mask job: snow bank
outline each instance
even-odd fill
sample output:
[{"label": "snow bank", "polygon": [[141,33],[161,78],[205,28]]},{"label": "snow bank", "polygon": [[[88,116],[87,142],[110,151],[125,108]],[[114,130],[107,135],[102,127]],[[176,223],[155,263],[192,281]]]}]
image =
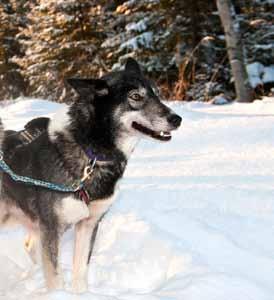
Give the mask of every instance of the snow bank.
[{"label": "snow bank", "polygon": [[269,66],[265,67],[265,66],[258,62],[255,62],[247,65],[247,70],[249,78],[250,83],[253,88],[257,87],[257,86],[265,84],[265,83],[274,82],[274,65]]},{"label": "snow bank", "polygon": [[[272,300],[274,292],[274,241],[273,237],[274,221],[274,192],[273,188],[274,176],[274,127],[273,123],[274,99],[266,98],[251,104],[240,104],[236,103],[223,106],[217,106],[201,103],[174,103],[170,105],[183,116],[183,124],[170,143],[158,143],[151,141],[143,141],[136,150],[130,162],[120,188],[120,196],[101,224],[89,273],[89,292],[82,295],[73,295],[69,290],[71,275],[72,249],[73,231],[66,232],[63,240],[62,263],[68,290],[59,292],[49,293],[45,291],[41,268],[34,269],[23,248],[24,231],[21,229],[0,231],[0,300],[24,299],[43,300],[98,300],[183,300],[237,300],[241,299],[262,300]],[[61,105],[44,101],[30,99],[0,106],[0,114],[7,128],[20,129],[29,118],[40,115],[50,115]]]}]

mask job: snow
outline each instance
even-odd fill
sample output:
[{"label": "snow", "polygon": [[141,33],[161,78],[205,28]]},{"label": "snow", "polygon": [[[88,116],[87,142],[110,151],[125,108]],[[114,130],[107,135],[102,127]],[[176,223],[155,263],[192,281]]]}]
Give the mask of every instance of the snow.
[{"label": "snow", "polygon": [[211,104],[218,105],[224,105],[229,103],[229,102],[223,94],[218,95],[214,96],[212,100],[211,99]]},{"label": "snow", "polygon": [[145,18],[141,20],[136,23],[137,22],[130,23],[126,25],[126,31],[132,31],[141,32],[146,30],[147,28],[147,23],[149,19],[150,18],[146,17]]},{"label": "snow", "polygon": [[262,78],[264,70],[264,66],[260,63],[259,62],[255,62],[247,65],[247,70],[249,78],[250,83],[253,88],[257,87],[256,86],[264,84],[263,83]]},{"label": "snow", "polygon": [[260,44],[254,45],[254,48],[266,50],[271,49],[273,49],[274,45],[274,43],[270,43],[272,44]]},{"label": "snow", "polygon": [[249,78],[250,83],[253,88],[254,88],[257,86],[262,85],[265,83],[274,82],[274,65],[266,66],[258,62],[255,62],[247,65],[247,70]]},{"label": "snow", "polygon": [[263,81],[265,83],[274,82],[274,65],[269,65],[271,66],[268,66],[264,68]]},{"label": "snow", "polygon": [[[123,6],[124,6],[128,8],[130,8],[134,6],[135,5],[137,5],[138,1],[136,0],[130,0],[125,2],[124,1]],[[157,4],[161,1],[157,0],[146,0],[145,3],[148,4]]]},{"label": "snow", "polygon": [[[219,106],[202,103],[173,103],[169,105],[184,117],[181,129],[173,135],[173,140],[167,144],[144,140],[135,151],[121,184],[119,198],[101,224],[89,273],[89,292],[81,295],[76,295],[70,292],[73,235],[72,231],[67,232],[63,238],[62,261],[67,287],[66,291],[46,293],[41,268],[34,268],[23,248],[24,229],[7,229],[0,231],[0,300],[24,299],[41,300],[181,300],[237,300],[241,299],[258,300],[272,300],[274,291],[274,241],[273,237],[274,227],[274,125],[273,120],[274,98],[265,98],[250,104],[235,103]],[[0,114],[7,128],[20,129],[27,120],[36,116],[52,115],[61,105],[40,100],[24,99],[24,101],[4,102],[0,108]]]},{"label": "snow", "polygon": [[120,51],[122,51],[124,49],[136,50],[140,48],[138,47],[143,47],[148,49],[152,47],[153,32],[149,31],[141,34],[126,41],[120,45],[119,50]]}]

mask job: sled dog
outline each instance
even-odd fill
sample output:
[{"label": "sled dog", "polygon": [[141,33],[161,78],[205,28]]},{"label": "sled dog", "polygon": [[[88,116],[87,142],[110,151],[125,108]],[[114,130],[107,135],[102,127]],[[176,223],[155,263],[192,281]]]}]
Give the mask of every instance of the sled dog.
[{"label": "sled dog", "polygon": [[112,72],[98,79],[89,79],[71,78],[66,81],[78,93],[78,100],[60,111],[51,119],[43,118],[33,119],[22,132],[6,131],[3,138],[3,129],[1,124],[0,138],[5,161],[15,174],[60,185],[75,186],[82,179],[84,194],[59,192],[14,181],[5,172],[2,176],[2,192],[0,202],[0,221],[3,226],[10,221],[15,221],[25,226],[30,235],[25,245],[34,263],[41,260],[47,288],[52,289],[63,289],[63,279],[60,267],[60,239],[65,230],[71,226],[75,226],[75,232],[72,286],[75,292],[84,292],[87,288],[87,272],[99,223],[114,201],[115,187],[123,175],[129,158],[139,139],[145,137],[164,142],[172,140],[171,132],[179,127],[182,118],[161,102],[153,85],[143,74],[139,65],[134,59],[130,58],[122,71]]}]

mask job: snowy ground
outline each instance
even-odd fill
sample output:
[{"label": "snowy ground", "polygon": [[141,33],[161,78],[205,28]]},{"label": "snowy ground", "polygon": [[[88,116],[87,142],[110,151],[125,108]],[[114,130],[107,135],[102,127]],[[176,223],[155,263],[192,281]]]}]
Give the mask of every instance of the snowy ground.
[{"label": "snowy ground", "polygon": [[[268,99],[250,104],[236,104],[221,106],[197,103],[183,104],[172,104],[173,108],[183,116],[183,125],[170,143],[156,143],[148,140],[141,143],[133,156],[121,185],[120,197],[103,221],[101,225],[89,274],[89,294],[75,295],[67,291],[48,294],[44,289],[42,273],[40,268],[36,269],[31,276],[22,276],[33,268],[22,246],[24,237],[23,229],[15,231],[0,231],[0,300],[22,299],[43,300],[80,300],[84,299],[103,300],[232,300],[252,299],[259,300],[274,300],[274,99]],[[41,115],[51,115],[60,105],[41,101],[26,100],[0,107],[0,114],[7,128],[19,129],[30,117]],[[68,287],[69,288],[72,254],[72,231],[64,236],[62,261]]]}]

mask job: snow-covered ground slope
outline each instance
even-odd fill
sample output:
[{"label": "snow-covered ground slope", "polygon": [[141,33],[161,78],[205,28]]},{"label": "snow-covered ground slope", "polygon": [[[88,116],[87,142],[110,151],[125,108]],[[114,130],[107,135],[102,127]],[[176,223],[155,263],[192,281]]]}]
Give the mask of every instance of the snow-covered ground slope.
[{"label": "snow-covered ground slope", "polygon": [[[120,187],[120,196],[101,224],[89,275],[89,294],[75,295],[69,292],[69,285],[71,273],[73,231],[68,231],[63,240],[62,263],[65,273],[68,290],[49,294],[45,292],[41,268],[36,269],[29,275],[32,265],[23,248],[24,230],[0,230],[0,299],[63,300],[87,299],[100,300],[239,300],[243,299],[256,300],[274,300],[274,99],[265,99],[251,104],[234,104],[222,106],[215,106],[199,103],[179,104],[173,103],[172,107],[183,116],[183,124],[170,143],[158,143],[151,141],[143,141],[135,151]],[[7,128],[19,129],[29,119],[35,116],[51,115],[60,105],[42,101],[27,100],[11,104],[7,103],[0,108],[0,114]]]}]

